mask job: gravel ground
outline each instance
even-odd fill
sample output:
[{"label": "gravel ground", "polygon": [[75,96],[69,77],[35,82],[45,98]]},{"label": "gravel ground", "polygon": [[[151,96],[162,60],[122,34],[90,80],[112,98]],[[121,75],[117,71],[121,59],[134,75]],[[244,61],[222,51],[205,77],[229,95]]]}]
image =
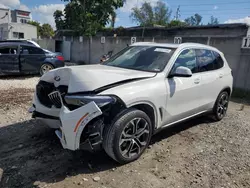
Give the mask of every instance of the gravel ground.
[{"label": "gravel ground", "polygon": [[[18,78],[13,80],[0,80],[0,95],[1,95],[0,106],[0,187],[6,188],[25,187],[78,188],[82,187],[95,188],[126,188],[130,187],[147,188],[168,188],[173,187],[188,188],[227,188],[250,187],[250,149],[249,145],[250,137],[250,107],[246,105],[243,109],[240,103],[231,102],[227,117],[222,122],[214,122],[208,117],[203,117],[168,128],[162,132],[154,136],[150,146],[139,160],[123,166],[119,165],[109,158],[104,152],[94,153],[90,153],[83,151],[74,152],[63,150],[53,131],[46,127],[31,119],[27,111],[28,107],[30,106],[33,93],[33,89],[38,78]],[[21,94],[22,100],[18,99]]]},{"label": "gravel ground", "polygon": [[0,77],[0,90],[4,90],[20,88],[25,89],[34,89],[34,88],[37,83],[39,79],[39,77],[27,77],[20,76],[16,77]]}]

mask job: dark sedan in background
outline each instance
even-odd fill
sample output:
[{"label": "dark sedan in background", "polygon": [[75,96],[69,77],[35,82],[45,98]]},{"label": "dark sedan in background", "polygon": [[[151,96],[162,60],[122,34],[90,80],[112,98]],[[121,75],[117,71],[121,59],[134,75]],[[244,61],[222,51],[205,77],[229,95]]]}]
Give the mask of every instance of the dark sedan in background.
[{"label": "dark sedan in background", "polygon": [[0,75],[21,74],[38,74],[42,75],[47,72],[55,68],[62,67],[66,64],[64,62],[64,58],[62,55],[55,53],[49,51],[33,45],[31,44],[26,44],[22,42],[1,42],[0,45]]}]

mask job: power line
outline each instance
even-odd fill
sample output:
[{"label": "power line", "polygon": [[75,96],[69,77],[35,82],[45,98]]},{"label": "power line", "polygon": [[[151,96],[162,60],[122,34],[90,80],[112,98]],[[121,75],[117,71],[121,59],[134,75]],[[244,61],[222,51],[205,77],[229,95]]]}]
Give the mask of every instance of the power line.
[{"label": "power line", "polygon": [[[212,11],[216,12],[225,11],[237,11],[238,12],[242,10],[250,10],[250,8],[241,8],[240,10],[232,9],[216,9],[204,10],[200,10],[196,12],[207,11]],[[186,10],[182,12],[188,13],[189,12],[194,12],[194,10]]]},{"label": "power line", "polygon": [[[185,13],[181,15],[187,16],[188,15],[192,15],[198,12],[193,11],[195,12]],[[214,13],[203,13],[205,14],[201,13],[200,15],[202,16],[205,15],[203,16],[210,15],[214,15]],[[230,13],[230,15],[245,15],[242,13],[238,12],[236,13]],[[248,15],[245,16],[249,16],[250,14]]]},{"label": "power line", "polygon": [[[180,6],[206,6],[211,5],[209,6],[214,5],[220,5],[231,4],[229,5],[234,4],[243,4],[250,3],[250,1],[242,1],[240,2],[223,2],[219,3],[221,2],[216,3],[212,3],[202,4],[196,4],[198,3],[194,4],[183,4]],[[178,5],[173,5],[176,6]]]}]

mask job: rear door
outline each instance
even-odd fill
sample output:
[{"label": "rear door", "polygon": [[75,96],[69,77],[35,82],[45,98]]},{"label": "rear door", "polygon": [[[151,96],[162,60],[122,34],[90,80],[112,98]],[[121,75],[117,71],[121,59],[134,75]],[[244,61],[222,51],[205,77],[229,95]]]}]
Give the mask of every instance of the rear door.
[{"label": "rear door", "polygon": [[207,49],[197,49],[196,51],[198,66],[199,64],[199,70],[202,80],[201,86],[202,84],[201,91],[200,91],[203,96],[202,99],[202,104],[204,104],[204,110],[206,109],[210,109],[212,108],[215,101],[220,92],[223,88],[221,81],[223,77],[223,73],[221,68],[223,67],[223,61],[218,53],[212,51]]},{"label": "rear door", "polygon": [[20,72],[19,61],[18,49],[18,45],[1,45],[0,48],[0,73],[18,73]]},{"label": "rear door", "polygon": [[45,52],[40,48],[32,46],[21,45],[20,48],[20,55],[21,71],[25,73],[39,73],[41,65],[45,62],[44,61],[46,58]]}]

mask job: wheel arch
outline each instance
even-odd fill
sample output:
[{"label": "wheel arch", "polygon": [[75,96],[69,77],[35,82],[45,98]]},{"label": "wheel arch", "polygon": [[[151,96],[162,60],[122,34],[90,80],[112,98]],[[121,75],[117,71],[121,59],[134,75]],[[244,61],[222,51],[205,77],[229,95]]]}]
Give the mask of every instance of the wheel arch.
[{"label": "wheel arch", "polygon": [[230,97],[232,93],[232,89],[228,86],[228,87],[223,88],[219,94],[218,95],[223,92],[224,92],[224,91],[228,93],[228,94]]},{"label": "wheel arch", "polygon": [[146,101],[142,101],[140,102],[134,103],[126,107],[129,108],[134,108],[142,111],[146,113],[150,119],[153,127],[153,130],[155,130],[157,126],[158,120],[157,112],[156,107],[150,102]]}]

